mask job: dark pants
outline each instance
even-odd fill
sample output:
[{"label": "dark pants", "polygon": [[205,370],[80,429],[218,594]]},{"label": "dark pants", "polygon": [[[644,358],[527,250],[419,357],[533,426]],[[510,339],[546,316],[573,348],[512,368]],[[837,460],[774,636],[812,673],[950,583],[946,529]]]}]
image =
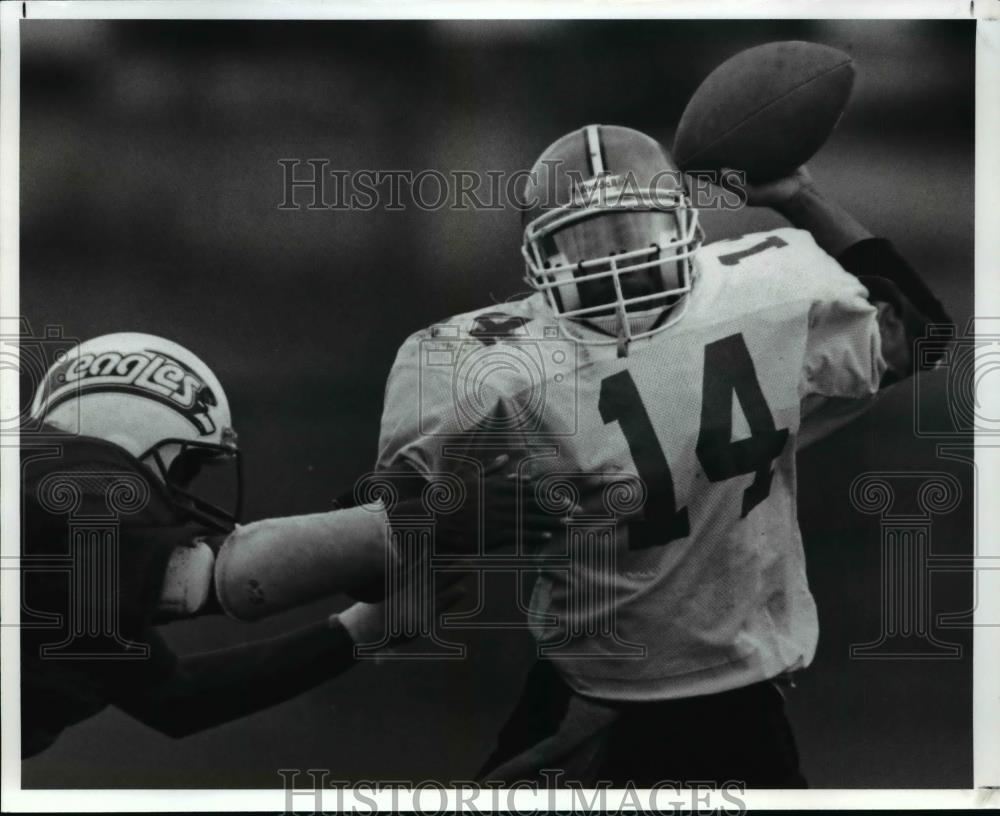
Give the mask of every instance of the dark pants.
[{"label": "dark pants", "polygon": [[798,752],[784,708],[784,698],[776,683],[769,681],[724,693],[666,701],[629,703],[594,700],[573,692],[549,660],[539,660],[529,675],[522,697],[499,735],[496,749],[486,763],[480,777],[510,783],[527,779],[547,785],[577,782],[588,788],[604,781],[614,787],[650,788],[658,783],[712,782],[720,786],[727,782],[741,782],[750,788],[803,788],[807,784],[799,769]]}]

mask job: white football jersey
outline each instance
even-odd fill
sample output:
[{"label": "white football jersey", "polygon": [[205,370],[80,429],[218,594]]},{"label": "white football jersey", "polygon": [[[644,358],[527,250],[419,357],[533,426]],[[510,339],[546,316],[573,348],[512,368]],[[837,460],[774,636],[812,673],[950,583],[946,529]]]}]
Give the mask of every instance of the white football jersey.
[{"label": "white football jersey", "polygon": [[[531,603],[533,635],[578,692],[601,698],[639,700],[693,696],[738,688],[809,664],[814,654],[819,627],[808,586],[796,511],[795,452],[804,423],[817,419],[811,437],[821,435],[824,403],[871,399],[884,371],[877,318],[864,287],[818,247],[807,231],[781,229],[703,246],[696,259],[697,278],[682,319],[650,337],[633,341],[623,357],[615,345],[581,344],[564,336],[540,295],[462,315],[411,336],[401,348],[388,381],[379,450],[378,469],[415,468],[424,474],[447,469],[446,435],[476,430],[486,435],[512,429],[543,454],[531,463],[537,491],[578,490],[585,513],[564,541],[555,542],[541,564]],[[615,512],[642,505],[638,515],[615,523]]]}]

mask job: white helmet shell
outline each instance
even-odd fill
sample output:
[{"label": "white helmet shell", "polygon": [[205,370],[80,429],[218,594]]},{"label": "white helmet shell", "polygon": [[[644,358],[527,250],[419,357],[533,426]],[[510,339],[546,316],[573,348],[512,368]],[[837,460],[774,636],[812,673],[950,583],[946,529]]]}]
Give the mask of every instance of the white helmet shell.
[{"label": "white helmet shell", "polygon": [[168,467],[185,442],[236,451],[236,441],[228,400],[219,380],[202,360],[178,343],[145,333],[113,333],[86,340],[50,368],[36,392],[31,412],[31,420],[44,423],[60,431],[99,438],[117,444],[141,460],[157,449]]}]

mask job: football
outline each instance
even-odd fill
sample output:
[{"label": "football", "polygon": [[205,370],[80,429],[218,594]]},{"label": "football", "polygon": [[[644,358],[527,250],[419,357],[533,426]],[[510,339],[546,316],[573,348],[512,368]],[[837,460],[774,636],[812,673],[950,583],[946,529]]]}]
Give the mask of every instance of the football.
[{"label": "football", "polygon": [[786,175],[813,156],[832,133],[850,98],[855,73],[852,59],[840,49],[803,41],[782,41],[743,50],[716,68],[695,91],[679,121],[674,144],[674,157],[681,169],[691,173],[717,171],[725,166],[746,172],[748,180],[759,183]]}]

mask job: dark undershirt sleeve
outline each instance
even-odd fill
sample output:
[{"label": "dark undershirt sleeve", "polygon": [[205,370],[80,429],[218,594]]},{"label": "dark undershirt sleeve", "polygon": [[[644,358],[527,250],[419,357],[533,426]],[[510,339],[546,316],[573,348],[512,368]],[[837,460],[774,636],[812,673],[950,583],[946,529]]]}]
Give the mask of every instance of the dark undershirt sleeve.
[{"label": "dark undershirt sleeve", "polygon": [[869,290],[869,299],[889,302],[902,317],[911,344],[922,338],[920,355],[914,355],[914,371],[932,368],[944,356],[948,342],[947,336],[928,337],[928,327],[932,325],[948,325],[954,322],[943,305],[917,273],[888,240],[883,238],[869,238],[856,243],[840,254],[836,259],[844,269],[858,278]]},{"label": "dark undershirt sleeve", "polygon": [[170,736],[180,737],[239,718],[288,700],[347,670],[354,665],[354,642],[341,624],[324,620],[281,636],[226,649],[179,657],[173,672],[166,680],[137,694],[122,694],[113,703],[137,719]]},{"label": "dark undershirt sleeve", "polygon": [[930,323],[952,323],[951,319],[943,305],[911,266],[886,238],[871,238],[857,242],[839,255],[837,260],[844,269],[859,278],[881,278],[893,284]]}]

